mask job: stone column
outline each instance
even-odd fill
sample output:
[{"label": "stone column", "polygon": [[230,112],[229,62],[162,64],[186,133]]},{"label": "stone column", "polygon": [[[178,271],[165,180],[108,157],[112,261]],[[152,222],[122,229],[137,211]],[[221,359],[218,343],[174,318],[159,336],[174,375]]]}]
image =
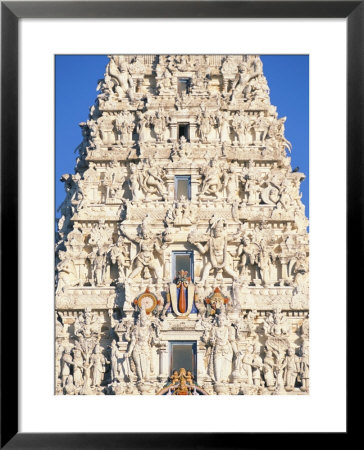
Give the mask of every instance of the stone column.
[{"label": "stone column", "polygon": [[158,350],[159,356],[159,378],[161,381],[167,379],[169,375],[168,372],[168,343],[166,340],[165,342],[161,342],[160,346]]},{"label": "stone column", "polygon": [[194,142],[198,141],[198,137],[196,135],[197,128],[197,124],[195,123],[190,123],[189,130],[190,138],[190,142]]},{"label": "stone column", "polygon": [[170,131],[170,139],[172,142],[177,140],[178,139],[177,130],[177,123],[172,123],[169,125]]}]

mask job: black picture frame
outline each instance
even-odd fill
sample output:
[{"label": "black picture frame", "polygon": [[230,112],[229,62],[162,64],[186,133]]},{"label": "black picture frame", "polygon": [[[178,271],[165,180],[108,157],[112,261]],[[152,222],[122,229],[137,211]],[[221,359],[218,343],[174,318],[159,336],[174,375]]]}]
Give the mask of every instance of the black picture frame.
[{"label": "black picture frame", "polygon": [[[347,18],[347,24],[347,193],[347,264],[354,252],[362,254],[363,207],[364,197],[362,175],[363,171],[364,117],[364,1],[198,1],[186,3],[182,1],[167,2],[163,1],[95,1],[86,3],[74,1],[1,2],[1,215],[1,379],[1,448],[12,449],[39,449],[43,448],[62,449],[116,449],[163,448],[188,449],[259,448],[273,437],[267,433],[257,435],[253,433],[119,433],[18,433],[18,353],[18,324],[10,318],[17,318],[18,310],[17,297],[18,275],[16,270],[6,271],[7,267],[17,268],[18,264],[18,63],[18,23],[21,18],[217,18]],[[298,439],[287,434],[276,433],[273,438],[283,449],[289,442],[294,448],[309,444],[310,433],[305,433]],[[347,274],[347,302],[356,280],[360,279],[363,263],[351,264]],[[337,443],[349,436],[349,432],[336,434],[335,439]],[[11,298],[6,294],[11,286]],[[211,420],[210,416],[198,420]],[[317,433],[314,442],[319,443]],[[12,345],[7,345],[10,336]],[[7,367],[11,360],[11,370]],[[165,418],[168,422],[168,411]]]}]

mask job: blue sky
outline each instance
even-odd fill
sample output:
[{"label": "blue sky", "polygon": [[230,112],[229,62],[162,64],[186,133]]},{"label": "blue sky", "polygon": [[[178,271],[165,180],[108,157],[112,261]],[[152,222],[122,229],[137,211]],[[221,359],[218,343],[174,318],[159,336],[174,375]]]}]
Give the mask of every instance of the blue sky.
[{"label": "blue sky", "polygon": [[[103,77],[108,59],[106,55],[56,55],[55,60],[55,80],[56,116],[55,120],[56,138],[56,165],[55,169],[56,187],[56,209],[64,199],[65,195],[63,184],[59,180],[63,173],[73,173],[76,159],[75,149],[82,140],[81,130],[77,123],[87,120],[89,107],[93,105],[97,95],[96,89],[99,79]],[[301,185],[302,200],[306,208],[306,215],[309,215],[308,201],[309,197],[309,61],[308,55],[266,55],[261,57],[263,62],[263,70],[270,88],[271,103],[277,107],[279,117],[287,116],[287,120],[285,125],[286,137],[292,144],[292,170],[298,166],[300,171],[305,174],[306,178]]]}]

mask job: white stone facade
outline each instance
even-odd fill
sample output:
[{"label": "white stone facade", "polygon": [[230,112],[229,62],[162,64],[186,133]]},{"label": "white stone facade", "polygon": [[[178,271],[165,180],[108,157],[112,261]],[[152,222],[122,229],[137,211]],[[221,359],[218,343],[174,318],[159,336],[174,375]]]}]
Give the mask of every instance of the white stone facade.
[{"label": "white stone facade", "polygon": [[[63,175],[66,197],[60,208],[56,254],[56,394],[301,394],[309,391],[308,262],[308,223],[299,191],[304,174],[292,171],[290,157],[291,145],[284,136],[285,118],[279,118],[275,107],[270,102],[269,91],[260,56],[244,55],[110,55],[104,79],[99,82],[100,93],[87,121],[80,124],[83,140],[79,147],[76,173]],[[185,373],[173,365],[179,342],[191,352],[192,363]]]}]

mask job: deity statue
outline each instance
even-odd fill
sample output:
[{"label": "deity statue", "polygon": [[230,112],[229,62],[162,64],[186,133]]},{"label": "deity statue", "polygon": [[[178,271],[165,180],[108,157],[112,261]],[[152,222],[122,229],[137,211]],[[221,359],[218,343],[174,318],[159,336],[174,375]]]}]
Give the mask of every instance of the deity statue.
[{"label": "deity statue", "polygon": [[244,376],[243,377],[248,385],[253,385],[253,367],[252,369],[253,363],[254,354],[254,349],[253,345],[249,345],[246,351],[241,360],[241,365],[243,372]]},{"label": "deity statue", "polygon": [[62,358],[62,368],[61,372],[62,384],[63,388],[66,384],[66,381],[71,372],[71,366],[74,365],[73,359],[71,353],[71,347],[69,346],[65,346],[64,351]]},{"label": "deity statue", "polygon": [[231,101],[234,102],[238,98],[243,98],[245,101],[249,99],[249,95],[251,91],[251,86],[248,84],[251,80],[259,75],[259,73],[255,72],[252,74],[249,73],[248,67],[246,63],[241,63],[238,67],[238,72],[232,85],[232,90]]},{"label": "deity statue", "polygon": [[162,179],[163,175],[163,170],[159,167],[158,167],[156,163],[151,160],[149,163],[144,165],[144,171],[143,178],[141,181],[141,186],[146,194],[155,194],[160,195],[164,200],[167,196],[167,191],[165,187],[164,180]]},{"label": "deity statue", "polygon": [[260,386],[261,382],[261,371],[263,364],[262,360],[260,356],[260,347],[258,343],[255,343],[253,347],[254,351],[253,350],[252,371],[252,376],[253,384],[256,386]]},{"label": "deity statue", "polygon": [[301,351],[300,366],[299,372],[302,384],[301,391],[306,392],[310,391],[309,390],[309,349],[307,345],[302,345],[300,351]]},{"label": "deity statue", "polygon": [[91,268],[92,274],[90,282],[92,286],[103,286],[105,277],[106,265],[106,256],[103,251],[99,247],[87,257],[91,263]]},{"label": "deity statue", "polygon": [[57,266],[57,294],[63,292],[69,287],[76,286],[79,282],[78,276],[76,270],[75,265],[72,258],[67,253],[63,251],[58,251],[58,256],[60,260],[59,264]]},{"label": "deity statue", "polygon": [[217,199],[222,189],[222,180],[223,172],[219,164],[217,159],[213,159],[210,165],[205,166],[202,170],[202,172],[204,179],[201,189],[200,194],[199,192],[200,197],[206,195],[214,195]]},{"label": "deity statue", "polygon": [[128,249],[122,237],[119,236],[117,243],[111,246],[109,250],[109,253],[112,264],[117,264],[118,272],[118,280],[122,281],[125,280],[126,274],[124,270],[125,269],[131,266],[128,260],[129,254]]},{"label": "deity statue", "polygon": [[144,308],[142,308],[139,315],[137,323],[132,327],[130,335],[125,338],[130,342],[126,356],[128,358],[132,357],[136,368],[136,374],[139,381],[149,381],[150,377],[152,359],[151,350],[152,345],[158,341],[155,331],[153,329],[152,324],[146,313]]},{"label": "deity statue", "polygon": [[285,387],[286,391],[292,391],[294,388],[297,376],[300,370],[300,362],[299,357],[295,355],[295,352],[293,348],[289,348],[287,351],[287,355],[284,362],[285,373],[284,377],[285,381]]},{"label": "deity statue", "polygon": [[165,132],[167,128],[167,117],[161,111],[157,111],[154,117],[151,117],[150,122],[153,126],[154,128],[154,132],[156,136],[156,142],[160,142],[164,141],[164,138]]},{"label": "deity statue", "polygon": [[230,142],[230,131],[229,112],[227,111],[222,112],[224,113],[218,113],[216,120],[218,128],[220,142],[221,144],[225,142],[231,143]]},{"label": "deity statue", "polygon": [[149,115],[138,112],[137,115],[138,120],[137,125],[137,132],[139,137],[138,139],[139,143],[144,143],[147,139],[148,136],[147,129],[150,123],[150,119]]},{"label": "deity statue", "polygon": [[244,114],[243,112],[243,115],[239,109],[232,117],[232,125],[233,129],[235,132],[238,139],[239,144],[242,145],[246,145],[249,143],[248,140],[248,135],[250,128],[251,124],[251,120],[248,115]]},{"label": "deity statue", "polygon": [[275,363],[272,351],[270,350],[266,350],[263,364],[262,368],[264,376],[264,377],[268,390],[274,390],[275,384],[276,382],[274,373],[275,367]]},{"label": "deity statue", "polygon": [[133,200],[138,200],[143,199],[144,195],[141,191],[142,186],[142,182],[141,175],[138,170],[138,166],[136,164],[132,163],[130,165],[130,171],[129,182]]},{"label": "deity statue", "polygon": [[210,225],[210,237],[205,240],[206,244],[204,246],[199,242],[195,241],[195,236],[192,231],[188,236],[188,241],[195,245],[201,254],[208,253],[208,260],[204,267],[201,281],[205,281],[209,275],[210,271],[213,270],[217,272],[217,278],[221,278],[224,271],[235,280],[237,275],[232,266],[232,259],[227,247],[228,247],[228,236],[225,227],[225,223],[224,219],[218,218],[213,218]]},{"label": "deity statue", "polygon": [[117,142],[124,144],[128,144],[132,142],[131,134],[135,126],[134,121],[134,117],[132,113],[128,112],[124,112],[116,117],[115,121],[115,125],[117,136]]},{"label": "deity statue", "polygon": [[[238,248],[237,252],[237,256],[241,256],[240,257],[239,267],[241,268],[241,276],[248,281],[250,281],[258,278],[258,262],[259,258],[260,246],[253,242],[251,237],[247,234],[243,234],[241,237],[241,243]],[[249,272],[249,268],[251,272],[251,277]]]},{"label": "deity statue", "polygon": [[73,375],[73,379],[76,389],[80,389],[83,384],[83,369],[84,359],[82,354],[82,350],[78,341],[76,341],[74,350],[73,351],[74,358],[73,359],[74,364]]},{"label": "deity statue", "polygon": [[76,387],[74,383],[73,382],[73,377],[72,375],[68,375],[66,382],[64,386],[64,390],[66,395],[75,395]]},{"label": "deity statue", "polygon": [[109,75],[118,81],[115,87],[115,90],[120,99],[121,98],[128,96],[133,102],[134,98],[134,83],[128,69],[128,64],[120,59],[122,58],[118,56],[112,56],[110,60],[108,67]]},{"label": "deity statue", "polygon": [[154,256],[154,252],[161,255],[163,251],[162,245],[158,242],[159,239],[151,232],[148,217],[146,217],[143,222],[140,228],[139,236],[133,236],[129,235],[124,227],[121,227],[122,233],[130,240],[138,244],[139,246],[139,251],[132,262],[132,266],[135,265],[135,268],[129,276],[129,279],[135,279],[140,273],[145,280],[151,278],[151,271],[158,281],[160,278],[159,269],[157,260]]},{"label": "deity statue", "polygon": [[101,351],[101,348],[99,344],[96,344],[93,355],[91,357],[91,363],[90,367],[92,367],[92,386],[90,387],[98,388],[100,385],[102,381],[105,371],[105,365],[110,363],[109,362],[104,356]]},{"label": "deity statue", "polygon": [[265,117],[264,113],[265,112],[261,111],[256,119],[254,119],[253,126],[255,137],[255,145],[260,145],[264,144],[266,138],[272,121],[272,117]]},{"label": "deity statue", "polygon": [[215,124],[215,122],[212,116],[205,111],[201,111],[197,118],[197,122],[199,125],[199,129],[202,142],[206,143],[208,141],[208,137],[212,129],[212,128]]},{"label": "deity statue", "polygon": [[233,356],[237,353],[237,349],[235,339],[235,332],[228,322],[224,310],[222,310],[217,316],[215,324],[211,329],[211,333],[209,342],[212,347],[213,375],[216,383],[227,382],[231,373]]},{"label": "deity statue", "polygon": [[239,200],[239,190],[240,178],[239,173],[240,169],[239,164],[235,162],[230,165],[229,169],[225,172],[224,177],[224,186],[226,190],[226,196],[228,201]]},{"label": "deity statue", "polygon": [[118,363],[119,357],[119,353],[115,338],[113,340],[110,347],[110,354],[111,374],[111,382],[115,381],[118,377],[119,373],[119,361]]}]

